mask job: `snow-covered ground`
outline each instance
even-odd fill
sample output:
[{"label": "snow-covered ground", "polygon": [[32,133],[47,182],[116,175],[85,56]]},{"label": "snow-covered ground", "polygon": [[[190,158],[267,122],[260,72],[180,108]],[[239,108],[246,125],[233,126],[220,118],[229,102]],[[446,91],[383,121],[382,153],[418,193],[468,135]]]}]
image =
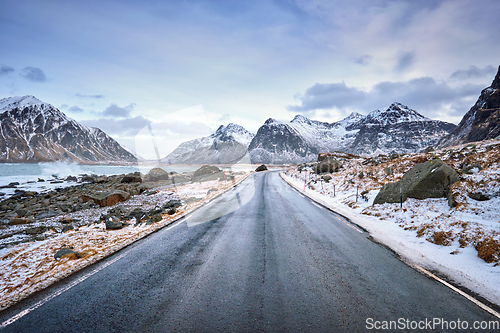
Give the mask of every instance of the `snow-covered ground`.
[{"label": "snow-covered ground", "polygon": [[[161,189],[154,195],[138,195],[122,203],[128,206],[136,206],[146,210],[165,203],[168,199],[177,197],[188,202],[177,209],[174,215],[162,214],[162,221],[148,225],[144,223],[136,226],[130,225],[118,230],[106,230],[104,223],[93,223],[100,215],[113,207],[95,208],[68,214],[64,217],[77,218],[81,220],[88,220],[89,224],[63,233],[57,233],[53,230],[53,235],[46,240],[20,244],[0,250],[0,311],[8,307],[35,292],[43,289],[69,275],[104,258],[151,233],[172,223],[244,180],[251,172],[239,172],[234,181],[210,181],[199,183],[191,183],[180,186]],[[67,247],[80,253],[82,258],[78,259],[69,255],[56,260],[53,255],[63,247]]]},{"label": "snow-covered ground", "polygon": [[[368,159],[360,158],[343,159],[343,168],[337,173],[327,174],[333,178],[329,182],[321,181],[321,176],[314,174],[307,165],[303,165],[301,173],[297,167],[289,168],[282,176],[288,182],[311,197],[349,218],[354,223],[366,229],[375,240],[388,246],[409,262],[442,273],[457,283],[477,293],[494,303],[500,304],[500,190],[500,140],[490,140],[445,149],[423,154],[411,154],[392,159],[383,157],[372,163]],[[410,198],[404,202],[401,209],[400,204],[389,204],[373,205],[373,201],[384,183],[399,180],[405,172],[416,164],[435,158],[439,158],[458,170],[479,161],[482,169],[472,170],[473,174],[462,174],[463,180],[452,185],[452,194],[458,204],[451,209],[446,198],[418,200]],[[478,192],[488,196],[490,200],[480,201],[472,199],[468,194]]]}]

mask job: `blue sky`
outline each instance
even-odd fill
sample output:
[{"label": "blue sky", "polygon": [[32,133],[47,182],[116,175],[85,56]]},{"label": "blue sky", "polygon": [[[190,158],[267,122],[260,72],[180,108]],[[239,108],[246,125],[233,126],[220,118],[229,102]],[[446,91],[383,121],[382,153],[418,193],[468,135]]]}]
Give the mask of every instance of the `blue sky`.
[{"label": "blue sky", "polygon": [[393,102],[401,102],[431,118],[457,123],[475,102],[481,90],[490,84],[500,64],[500,2],[483,0],[417,1],[358,0],[344,1],[301,0],[273,1],[47,1],[1,0],[0,8],[0,97],[32,95],[55,106],[71,117],[87,125],[99,127],[132,150],[138,134],[150,121],[159,124],[176,140],[169,140],[168,151],[183,140],[207,134],[221,124],[235,122],[254,132],[269,117],[288,121],[299,113],[316,120],[337,121],[354,111],[366,114],[375,109],[385,108]]}]

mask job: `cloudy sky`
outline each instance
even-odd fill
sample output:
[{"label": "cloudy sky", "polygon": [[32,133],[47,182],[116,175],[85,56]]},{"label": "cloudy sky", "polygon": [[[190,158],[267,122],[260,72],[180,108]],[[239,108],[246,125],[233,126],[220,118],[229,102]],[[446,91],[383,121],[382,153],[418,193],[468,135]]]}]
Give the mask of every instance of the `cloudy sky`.
[{"label": "cloudy sky", "polygon": [[308,0],[244,1],[237,0],[143,1],[1,0],[0,5],[0,97],[32,95],[55,106],[71,117],[87,125],[99,127],[129,148],[135,149],[137,137],[151,122],[173,137],[164,149],[170,150],[181,141],[213,132],[219,124],[238,123],[254,133],[268,117],[288,121],[300,113],[312,119],[334,122],[355,111],[365,114],[376,109],[386,108],[396,100],[431,118],[457,123],[474,103],[482,89],[491,83],[500,64],[500,2],[496,0],[435,0],[415,1],[361,0],[339,1]]}]

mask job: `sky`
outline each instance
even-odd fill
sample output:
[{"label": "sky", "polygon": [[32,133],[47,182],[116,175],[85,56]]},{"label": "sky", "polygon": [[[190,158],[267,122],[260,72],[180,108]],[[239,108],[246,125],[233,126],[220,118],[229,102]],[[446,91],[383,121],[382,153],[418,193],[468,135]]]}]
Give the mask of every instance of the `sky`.
[{"label": "sky", "polygon": [[354,0],[346,1],[304,0],[246,1],[214,0],[102,1],[0,0],[0,97],[31,95],[53,105],[72,118],[88,126],[99,127],[126,147],[146,155],[143,139],[153,130],[160,141],[163,155],[170,152],[181,142],[213,133],[221,124],[236,123],[255,133],[268,117],[289,122],[297,113],[316,120],[332,122],[341,120],[352,112],[367,114],[376,109],[384,109],[394,102],[400,102],[430,118],[457,123],[475,102],[482,89],[490,85],[500,65],[500,2],[496,0],[393,0]]}]

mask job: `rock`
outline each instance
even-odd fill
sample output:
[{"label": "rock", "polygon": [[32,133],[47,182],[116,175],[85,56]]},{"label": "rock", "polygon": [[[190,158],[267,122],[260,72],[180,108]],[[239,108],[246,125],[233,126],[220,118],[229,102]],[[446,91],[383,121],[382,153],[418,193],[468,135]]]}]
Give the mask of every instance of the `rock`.
[{"label": "rock", "polygon": [[392,175],[393,173],[393,167],[391,166],[386,168],[385,167],[384,172],[388,175]]},{"label": "rock", "polygon": [[65,181],[72,181],[76,182],[77,181],[77,177],[73,176],[70,176],[66,177]]},{"label": "rock", "polygon": [[60,219],[59,222],[63,224],[69,224],[73,222],[74,221],[73,218],[69,217],[64,217]]},{"label": "rock", "polygon": [[127,192],[119,190],[113,190],[115,191],[86,194],[82,195],[83,202],[92,201],[102,207],[111,206],[123,201],[127,200],[131,195]]},{"label": "rock", "polygon": [[170,208],[167,212],[168,215],[174,215],[176,212],[176,208]]},{"label": "rock", "polygon": [[81,254],[79,252],[71,250],[72,249],[66,248],[62,248],[54,254],[54,258],[57,259],[68,256],[70,259],[77,259],[81,258]]},{"label": "rock", "polygon": [[135,173],[130,173],[126,175],[122,178],[121,183],[142,183],[142,177],[140,173],[141,172],[133,172]]},{"label": "rock", "polygon": [[149,181],[154,181],[167,180],[169,179],[168,172],[160,168],[154,168],[150,170],[146,176],[146,179]]},{"label": "rock", "polygon": [[162,207],[165,210],[172,208],[176,208],[182,206],[182,205],[181,201],[174,199],[173,199],[164,204]]},{"label": "rock", "polygon": [[38,194],[37,192],[33,191],[26,191],[20,196],[25,197],[32,197]]},{"label": "rock", "polygon": [[266,165],[263,164],[259,166],[255,169],[256,172],[267,171],[268,169]]},{"label": "rock", "polygon": [[42,212],[36,215],[37,219],[41,219],[50,218],[58,215],[61,214],[57,212],[52,210],[47,210],[49,211]]},{"label": "rock", "polygon": [[41,178],[38,178],[38,182],[45,182],[45,180]]},{"label": "rock", "polygon": [[404,201],[408,198],[424,199],[429,198],[434,198],[449,197],[450,193],[449,189],[450,185],[460,180],[460,176],[455,170],[439,159],[418,164],[404,174],[401,180],[397,182],[385,184],[380,191],[374,201],[374,204],[391,203],[400,203],[400,188],[402,191],[402,200]]},{"label": "rock", "polygon": [[43,226],[38,226],[40,227],[29,228],[23,231],[27,235],[38,235],[43,233],[47,231],[47,227]]},{"label": "rock", "polygon": [[462,168],[461,173],[466,174],[472,174],[476,173],[482,169],[480,162],[476,162],[471,165],[467,165]]},{"label": "rock", "polygon": [[63,233],[74,229],[73,225],[69,224],[66,225],[65,224],[62,230]]},{"label": "rock", "polygon": [[30,218],[18,217],[15,217],[11,218],[8,224],[11,225],[19,225],[33,223],[34,221],[34,220]]},{"label": "rock", "polygon": [[48,183],[53,184],[59,184],[65,182],[61,180],[53,180],[55,181],[51,181]]},{"label": "rock", "polygon": [[485,201],[490,200],[490,197],[487,196],[481,193],[477,192],[473,192],[468,194],[469,197],[477,201]]},{"label": "rock", "polygon": [[126,219],[130,219],[135,218],[137,222],[139,222],[146,216],[146,212],[145,212],[140,208],[136,208],[130,212],[126,217]]},{"label": "rock", "polygon": [[29,211],[23,208],[18,208],[20,209],[16,209],[15,212],[19,217],[24,217],[27,213]]},{"label": "rock", "polygon": [[194,172],[192,177],[192,181],[200,181],[209,176],[220,173],[223,171],[216,166],[204,165],[198,169]]},{"label": "rock", "polygon": [[159,222],[163,219],[162,218],[161,214],[157,213],[153,215],[152,215],[148,221],[147,224],[151,224],[154,223]]},{"label": "rock", "polygon": [[313,168],[314,172],[317,174],[327,173],[331,173],[339,171],[341,164],[338,160],[334,159],[329,159],[331,160],[324,160],[316,164]]},{"label": "rock", "polygon": [[326,183],[330,183],[329,182],[332,178],[331,176],[327,175],[323,176],[320,178],[323,179]]},{"label": "rock", "polygon": [[120,221],[118,217],[114,216],[113,217],[109,217],[105,222],[106,228],[108,230],[116,230],[121,229],[124,227],[124,223],[121,221]]},{"label": "rock", "polygon": [[83,175],[80,179],[81,182],[85,182],[94,183],[94,177],[89,175]]}]

